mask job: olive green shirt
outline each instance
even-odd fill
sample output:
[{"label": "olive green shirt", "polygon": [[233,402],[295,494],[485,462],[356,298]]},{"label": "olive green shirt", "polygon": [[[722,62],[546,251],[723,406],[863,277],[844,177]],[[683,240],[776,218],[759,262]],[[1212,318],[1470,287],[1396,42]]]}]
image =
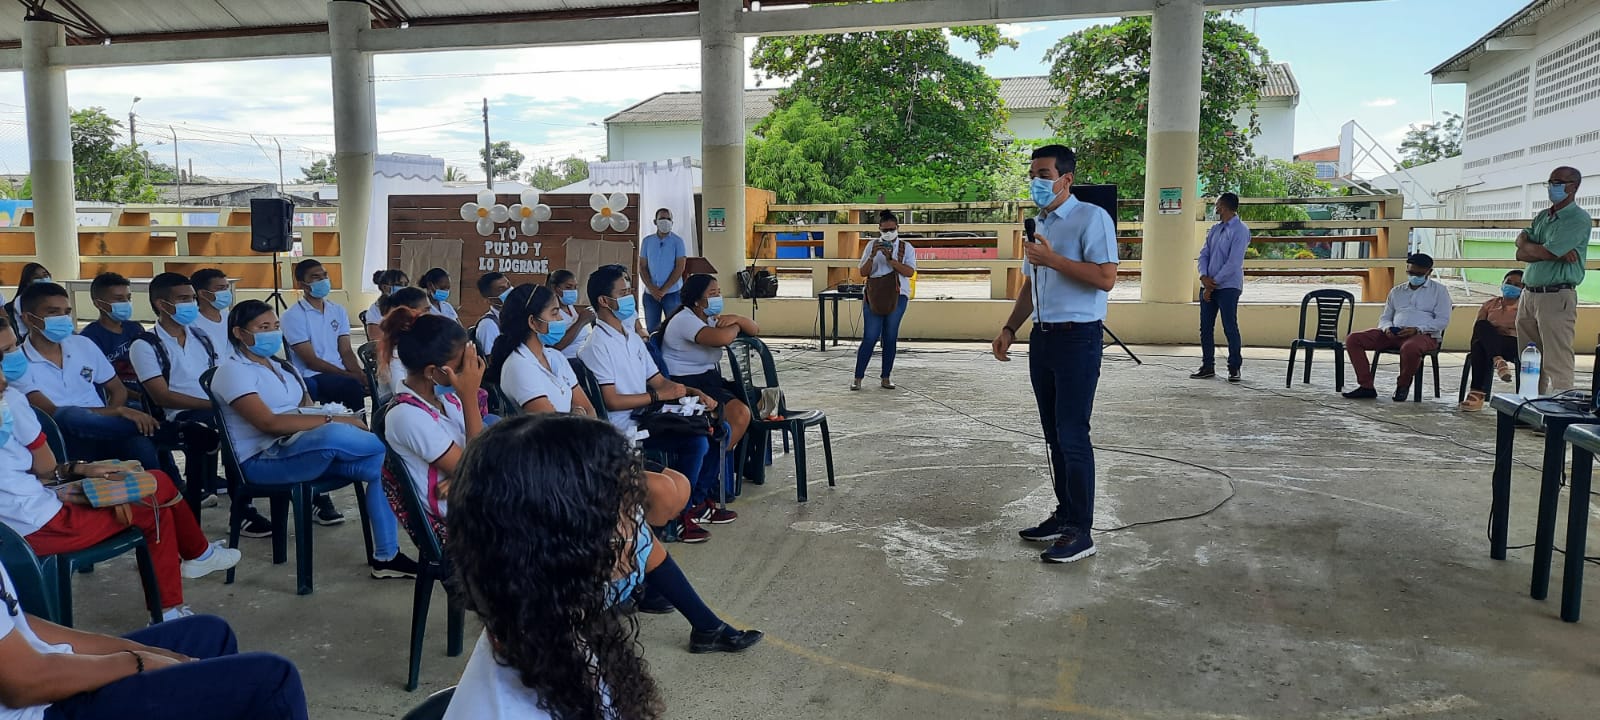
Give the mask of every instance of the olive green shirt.
[{"label": "olive green shirt", "polygon": [[1583,282],[1592,222],[1590,215],[1574,202],[1553,215],[1548,211],[1542,211],[1535,218],[1527,232],[1532,241],[1542,246],[1558,258],[1573,250],[1578,252],[1578,262],[1568,263],[1559,259],[1529,263],[1523,279],[1526,287],[1540,287],[1563,284],[1578,284]]}]

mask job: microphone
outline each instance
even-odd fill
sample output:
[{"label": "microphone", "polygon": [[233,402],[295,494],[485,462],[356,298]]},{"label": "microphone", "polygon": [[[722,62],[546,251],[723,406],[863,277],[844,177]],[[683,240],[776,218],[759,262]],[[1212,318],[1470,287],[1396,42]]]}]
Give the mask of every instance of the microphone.
[{"label": "microphone", "polygon": [[1033,218],[1026,218],[1024,222],[1025,234],[1024,241],[1029,243],[1036,242],[1035,236],[1036,228],[1036,220]]}]

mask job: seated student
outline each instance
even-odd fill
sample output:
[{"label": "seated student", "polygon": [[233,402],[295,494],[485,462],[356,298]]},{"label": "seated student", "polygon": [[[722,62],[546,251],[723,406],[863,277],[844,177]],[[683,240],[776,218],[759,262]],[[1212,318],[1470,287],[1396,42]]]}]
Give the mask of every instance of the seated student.
[{"label": "seated student", "polygon": [[212,391],[223,407],[223,417],[242,470],[254,484],[291,483],[310,476],[342,478],[367,482],[365,502],[372,530],[374,554],[369,562],[374,579],[415,577],[417,567],[415,561],[399,551],[397,520],[382,489],[381,476],[384,448],[357,416],[297,411],[311,405],[311,398],[295,368],[276,357],[284,341],[277,316],[265,302],[250,300],[235,305],[229,316],[231,354],[225,355],[212,381]]},{"label": "seated student", "polygon": [[[8,322],[0,319],[0,353],[4,354],[0,399],[0,520],[28,542],[36,554],[45,555],[81,550],[100,543],[127,528],[116,510],[63,502],[54,491],[43,483],[106,475],[110,467],[55,457],[27,400],[13,383],[32,371]],[[166,505],[180,494],[168,476],[155,469],[157,509],[145,504],[129,504],[132,525],[139,528],[147,539],[166,620],[192,614],[184,603],[182,578],[196,579],[216,571],[233,567],[241,557],[239,551],[210,544],[191,512],[178,512]]]},{"label": "seated student", "polygon": [[127,352],[133,341],[146,332],[141,324],[131,319],[134,311],[130,281],[117,273],[105,272],[97,275],[91,283],[90,292],[92,301],[99,313],[99,319],[81,330],[79,334],[95,343],[111,364],[119,379],[126,381],[136,380]]},{"label": "seated student", "polygon": [[[677,569],[653,538],[645,520],[646,483],[627,440],[606,424],[586,417],[540,414],[506,419],[487,431],[464,452],[451,493],[446,550],[484,628],[445,715],[446,720],[520,720],[524,718],[652,718],[662,716],[661,699],[637,651],[636,626],[612,608],[631,595],[654,557]],[[741,651],[761,640],[759,631],[741,631],[725,626],[691,635],[690,652]]]},{"label": "seated student", "polygon": [[228,335],[226,325],[226,314],[234,300],[234,294],[227,276],[222,270],[214,268],[204,268],[193,273],[189,279],[197,294],[200,312],[192,327],[201,330],[216,344],[225,343]]},{"label": "seated student", "polygon": [[[379,381],[376,396],[379,403],[387,403],[402,387],[406,374],[400,361],[391,351],[387,354],[382,351],[382,330],[379,329],[379,351],[376,357],[381,361],[375,371]],[[379,318],[386,317],[397,309],[408,309],[420,314],[431,313],[431,305],[426,295],[422,290],[412,287],[402,287],[390,296],[380,297],[378,304],[382,314]],[[389,358],[385,361],[380,359]]]},{"label": "seated student", "polygon": [[20,314],[32,330],[22,348],[30,364],[27,373],[15,383],[30,403],[55,419],[66,440],[68,450],[76,460],[124,459],[137,461],[147,470],[161,469],[161,459],[152,437],[159,431],[159,422],[149,415],[127,406],[128,392],[99,348],[91,341],[72,332],[74,324],[67,291],[59,285],[49,283],[30,286],[18,302]]},{"label": "seated student", "polygon": [[[724,410],[723,417],[732,430],[727,442],[729,447],[736,447],[748,429],[752,416],[751,408],[739,397],[740,386],[723,379],[720,368],[723,350],[741,335],[759,335],[759,326],[751,319],[723,312],[723,299],[715,277],[708,274],[694,274],[684,281],[680,292],[681,306],[669,315],[663,332],[662,353],[672,379],[701,391],[717,400]],[[709,501],[702,509],[704,517],[711,518],[716,509]]]},{"label": "seated student", "polygon": [[352,410],[364,409],[366,396],[366,377],[351,346],[349,315],[343,307],[326,299],[331,291],[331,282],[325,269],[318,260],[306,259],[296,264],[294,271],[296,282],[302,286],[305,297],[286,310],[282,320],[284,339],[290,350],[290,358],[308,387],[311,397],[318,402],[341,404]]},{"label": "seated student", "polygon": [[1440,340],[1449,323],[1453,305],[1448,288],[1430,278],[1434,263],[1430,255],[1415,252],[1407,260],[1408,282],[1390,291],[1377,328],[1350,334],[1346,341],[1350,363],[1355,372],[1358,388],[1343,394],[1348,399],[1372,399],[1377,397],[1373,374],[1367,352],[1374,350],[1398,350],[1400,355],[1400,370],[1393,399],[1397,402],[1405,401],[1412,381],[1417,374],[1426,355],[1438,349]]},{"label": "seated student", "polygon": [[551,342],[567,335],[567,321],[560,313],[556,295],[546,286],[524,284],[510,292],[502,319],[505,323],[499,340],[491,351],[486,379],[499,386],[502,392],[525,412],[577,412],[591,416],[596,414],[591,401],[578,386],[577,375],[562,353]]},{"label": "seated student", "polygon": [[1514,367],[1520,362],[1519,353],[1520,349],[1516,327],[1516,320],[1523,288],[1523,270],[1512,270],[1504,276],[1500,296],[1488,300],[1481,306],[1473,329],[1468,358],[1471,369],[1472,389],[1459,407],[1463,412],[1477,412],[1483,409],[1496,374],[1505,382],[1513,382]]},{"label": "seated student", "polygon": [[[710,412],[717,408],[717,402],[700,391],[670,380],[660,373],[643,339],[630,330],[629,325],[636,322],[636,301],[631,284],[619,269],[608,265],[591,274],[587,284],[588,295],[598,317],[593,334],[580,352],[581,359],[598,383],[610,422],[631,437],[638,427],[632,412],[660,401],[674,402],[688,395],[696,395]],[[718,480],[722,454],[706,436],[683,434],[672,436],[653,434],[644,441],[645,448],[663,451],[672,458],[671,466],[693,482],[689,505],[681,512],[682,542],[703,542],[711,535],[698,525],[696,509],[701,508],[715,490]],[[728,522],[737,515],[725,510]]]},{"label": "seated student", "polygon": [[450,291],[452,286],[450,275],[442,268],[435,267],[427,271],[419,280],[419,285],[429,296],[432,309],[434,313],[459,322],[459,317],[455,308],[449,304]]},{"label": "seated student", "polygon": [[151,280],[149,289],[150,303],[158,318],[153,332],[146,333],[134,342],[129,351],[136,378],[162,413],[163,434],[170,437],[185,451],[187,496],[197,517],[202,493],[213,488],[216,478],[218,441],[213,411],[200,383],[201,374],[216,366],[218,342],[224,342],[225,336],[213,337],[196,326],[200,311],[195,290],[188,277],[175,273],[161,273]]},{"label": "seated student", "polygon": [[12,720],[120,720],[133,717],[160,717],[190,720],[304,720],[308,717],[303,687],[295,666],[286,658],[266,653],[238,654],[237,639],[224,620],[211,616],[184,617],[139,630],[121,638],[62,627],[27,612],[17,601],[15,583],[0,567],[0,716]]},{"label": "seated student", "polygon": [[26,289],[37,283],[52,283],[51,272],[40,263],[30,262],[23,266],[20,276],[17,290],[5,307],[5,311],[11,325],[17,332],[19,339],[26,337],[26,327],[22,322],[17,306],[21,296]]},{"label": "seated student", "polygon": [[379,290],[379,298],[373,302],[366,312],[365,328],[367,337],[370,341],[376,342],[381,334],[380,323],[387,311],[382,306],[383,298],[389,296],[402,289],[410,286],[410,280],[404,271],[397,269],[387,269],[377,271],[372,275],[372,280]]},{"label": "seated student", "polygon": [[500,315],[504,306],[506,298],[513,286],[503,273],[491,272],[480,276],[477,282],[478,293],[490,303],[490,309],[476,324],[475,338],[479,353],[486,354],[493,348],[496,339],[500,333]]},{"label": "seated student", "polygon": [[570,361],[577,360],[579,351],[592,332],[595,315],[592,309],[578,306],[580,302],[578,280],[571,270],[561,269],[550,274],[546,283],[559,299],[559,311],[562,317],[567,323],[566,330],[558,342],[553,345]]}]

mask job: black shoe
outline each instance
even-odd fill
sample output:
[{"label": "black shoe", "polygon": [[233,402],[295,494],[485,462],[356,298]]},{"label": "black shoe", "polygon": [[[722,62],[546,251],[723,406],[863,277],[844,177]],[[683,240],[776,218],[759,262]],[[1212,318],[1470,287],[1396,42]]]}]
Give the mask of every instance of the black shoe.
[{"label": "black shoe", "polygon": [[1046,562],[1059,563],[1070,563],[1093,555],[1097,552],[1088,532],[1079,532],[1066,535],[1059,539],[1048,549],[1041,554],[1041,559]]},{"label": "black shoe", "polygon": [[1408,386],[1399,388],[1396,390],[1392,398],[1394,402],[1405,402],[1409,399],[1410,389]]},{"label": "black shoe", "polygon": [[707,631],[691,631],[690,651],[693,655],[715,652],[725,652],[734,653],[741,652],[758,643],[764,635],[758,630],[736,630],[725,624],[718,629]]},{"label": "black shoe", "polygon": [[240,535],[249,538],[267,538],[272,536],[273,528],[269,519],[265,517],[254,507],[248,507],[245,512],[245,517],[241,526]]},{"label": "black shoe", "polygon": [[682,523],[677,520],[671,520],[664,526],[653,528],[656,537],[660,542],[667,543],[674,543],[681,542],[681,536],[683,528]]},{"label": "black shoe", "polygon": [[322,494],[314,497],[312,502],[313,508],[313,519],[316,524],[326,526],[340,525],[345,521],[345,516],[336,509],[330,496]]},{"label": "black shoe", "polygon": [[1032,542],[1051,542],[1063,536],[1068,528],[1067,523],[1053,514],[1037,526],[1019,531],[1019,536],[1024,540]]},{"label": "black shoe", "polygon": [[1343,393],[1343,397],[1347,399],[1376,399],[1378,395],[1373,388],[1358,387],[1357,389]]},{"label": "black shoe", "polygon": [[647,583],[635,596],[635,605],[639,611],[649,614],[670,614],[676,611],[674,604],[661,593],[653,591]]},{"label": "black shoe", "polygon": [[1242,382],[1242,378],[1241,371],[1237,369],[1229,370],[1229,372],[1227,380],[1229,383],[1238,384]]},{"label": "black shoe", "polygon": [[1210,366],[1206,366],[1188,376],[1192,379],[1207,379],[1214,378],[1216,375],[1215,369]]},{"label": "black shoe", "polygon": [[420,570],[416,561],[402,552],[389,561],[383,561],[368,559],[372,577],[376,579],[394,579],[415,578]]}]

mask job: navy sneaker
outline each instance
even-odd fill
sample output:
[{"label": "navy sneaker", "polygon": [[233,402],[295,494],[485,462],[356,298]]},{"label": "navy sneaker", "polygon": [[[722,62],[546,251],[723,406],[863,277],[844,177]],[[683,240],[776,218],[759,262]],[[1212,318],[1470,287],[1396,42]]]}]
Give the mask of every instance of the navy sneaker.
[{"label": "navy sneaker", "polygon": [[1055,541],[1052,546],[1041,554],[1041,559],[1046,562],[1063,563],[1070,563],[1094,555],[1096,550],[1091,537],[1087,531],[1067,534]]},{"label": "navy sneaker", "polygon": [[1032,542],[1050,542],[1062,537],[1068,528],[1065,521],[1053,514],[1037,526],[1018,531],[1019,536],[1024,540]]}]

